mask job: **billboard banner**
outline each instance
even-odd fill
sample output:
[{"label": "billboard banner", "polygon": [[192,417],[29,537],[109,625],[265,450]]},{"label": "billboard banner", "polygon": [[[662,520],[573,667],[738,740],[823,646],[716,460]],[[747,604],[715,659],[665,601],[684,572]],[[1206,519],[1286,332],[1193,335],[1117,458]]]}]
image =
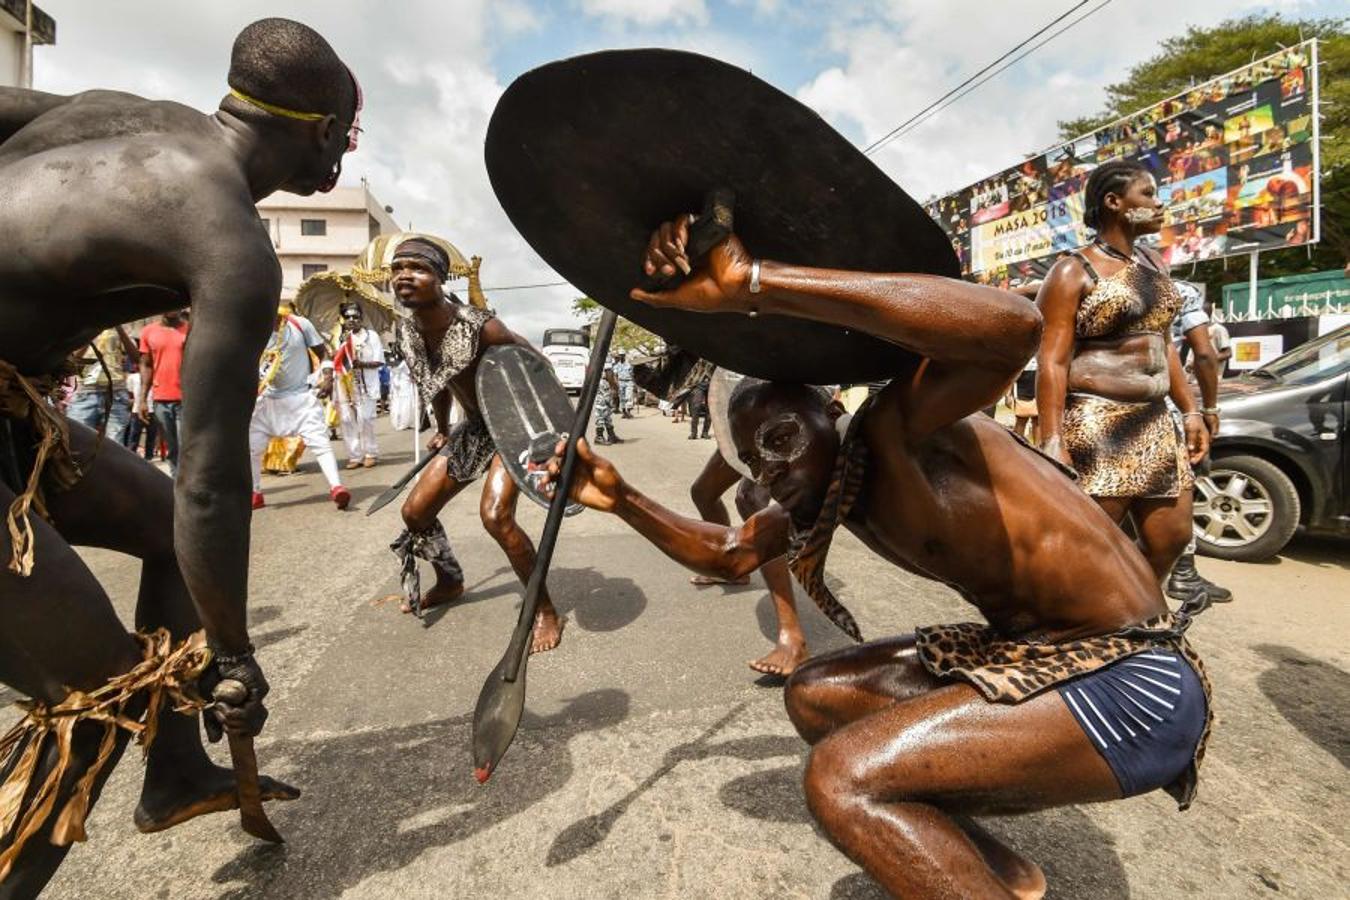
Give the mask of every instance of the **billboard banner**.
[{"label": "billboard banner", "polygon": [[1316,45],[1310,40],[1250,64],[1032,158],[969,187],[930,202],[926,208],[949,235],[967,278],[1008,287],[1040,278],[1061,254],[1088,244],[1092,233],[1082,222],[1084,184],[1093,168],[1110,159],[1129,158],[1142,162],[1154,173],[1165,208],[1163,230],[1149,241],[1170,265],[1305,244],[1318,240],[1317,194]]}]

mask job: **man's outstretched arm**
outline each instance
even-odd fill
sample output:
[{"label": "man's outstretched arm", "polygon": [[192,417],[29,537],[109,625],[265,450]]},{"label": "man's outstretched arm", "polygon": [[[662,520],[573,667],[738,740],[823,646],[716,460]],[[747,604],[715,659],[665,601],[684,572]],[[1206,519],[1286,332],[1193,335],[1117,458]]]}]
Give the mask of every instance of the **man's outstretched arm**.
[{"label": "man's outstretched arm", "polygon": [[[631,297],[656,306],[672,306],[693,311],[759,313],[792,316],[855,330],[895,343],[929,360],[918,372],[905,399],[905,428],[911,437],[919,437],[995,402],[1035,350],[1040,336],[1041,317],[1032,304],[1006,291],[937,276],[900,273],[886,274],[819,269],[761,260],[760,293],[749,293],[752,257],[733,234],[709,253],[707,264],[672,291],[655,294],[634,290]],[[650,274],[687,271],[690,264],[683,251],[687,237],[687,219],[661,225],[649,244],[642,268]]]},{"label": "man's outstretched arm", "polygon": [[[698,573],[726,580],[747,575],[787,552],[789,520],[785,511],[774,503],[736,528],[682,516],[666,508],[627,483],[609,461],[595,454],[584,439],[578,442],[578,459],[571,492],[573,499],[592,509],[615,514],[674,561]],[[550,494],[561,470],[564,442],[559,442],[543,488]]]}]

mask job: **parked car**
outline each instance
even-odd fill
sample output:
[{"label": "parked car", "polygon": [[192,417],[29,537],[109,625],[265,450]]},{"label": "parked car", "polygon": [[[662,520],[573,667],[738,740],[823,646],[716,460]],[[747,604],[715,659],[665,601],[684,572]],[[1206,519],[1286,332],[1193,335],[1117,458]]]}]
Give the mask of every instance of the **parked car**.
[{"label": "parked car", "polygon": [[1194,511],[1194,527],[1199,553],[1220,558],[1245,561],[1265,560],[1280,552],[1300,525],[1317,532],[1350,532],[1350,496],[1347,492],[1347,466],[1350,462],[1350,446],[1347,442],[1348,382],[1350,378],[1350,330],[1350,325],[1300,346],[1264,366],[1220,385],[1221,427],[1213,444],[1210,472],[1197,478]]},{"label": "parked car", "polygon": [[589,334],[583,329],[549,329],[544,332],[542,348],[542,352],[552,365],[559,381],[568,392],[580,392],[584,382],[586,370],[589,360]]}]

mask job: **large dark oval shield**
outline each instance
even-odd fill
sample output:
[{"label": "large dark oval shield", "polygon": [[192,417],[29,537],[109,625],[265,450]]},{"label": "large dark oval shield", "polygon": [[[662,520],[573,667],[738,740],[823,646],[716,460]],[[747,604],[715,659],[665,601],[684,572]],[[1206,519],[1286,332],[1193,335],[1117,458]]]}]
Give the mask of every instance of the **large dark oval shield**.
[{"label": "large dark oval shield", "polygon": [[893,344],[833,325],[780,316],[698,313],[649,307],[628,299],[649,234],[660,222],[703,209],[705,193],[723,186],[735,192],[734,229],[751,253],[762,259],[860,271],[926,273],[959,278],[959,266],[946,236],[915,201],[813,111],[750,73],[710,58],[682,51],[646,49],[602,52],[551,63],[518,77],[499,100],[486,135],[486,162],[493,188],[514,225],[545,261],[576,287],[620,314],[720,366],[762,378],[813,383],[855,382],[892,376],[913,363],[913,356]]},{"label": "large dark oval shield", "polygon": [[[487,348],[482,355],[474,381],[480,410],[505,467],[524,494],[546,509],[551,503],[538,487],[537,481],[554,452],[555,447],[571,427],[574,410],[550,363],[538,351],[519,345],[500,345]],[[585,507],[573,502],[566,510],[568,516],[581,512]]]}]

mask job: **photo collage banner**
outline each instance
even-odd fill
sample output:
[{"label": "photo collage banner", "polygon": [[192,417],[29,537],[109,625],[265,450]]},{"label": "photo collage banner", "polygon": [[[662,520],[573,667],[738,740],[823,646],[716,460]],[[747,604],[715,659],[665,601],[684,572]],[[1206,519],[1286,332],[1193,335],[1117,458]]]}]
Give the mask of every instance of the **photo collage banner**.
[{"label": "photo collage banner", "polygon": [[1165,211],[1162,231],[1149,241],[1170,265],[1305,244],[1316,239],[1315,181],[1314,50],[1311,40],[1274,54],[1035,157],[962,190],[927,203],[926,209],[948,234],[968,279],[1013,288],[1041,278],[1061,254],[1088,245],[1092,232],[1083,225],[1083,189],[1092,168],[1111,159],[1128,158],[1143,162],[1155,175]]}]

